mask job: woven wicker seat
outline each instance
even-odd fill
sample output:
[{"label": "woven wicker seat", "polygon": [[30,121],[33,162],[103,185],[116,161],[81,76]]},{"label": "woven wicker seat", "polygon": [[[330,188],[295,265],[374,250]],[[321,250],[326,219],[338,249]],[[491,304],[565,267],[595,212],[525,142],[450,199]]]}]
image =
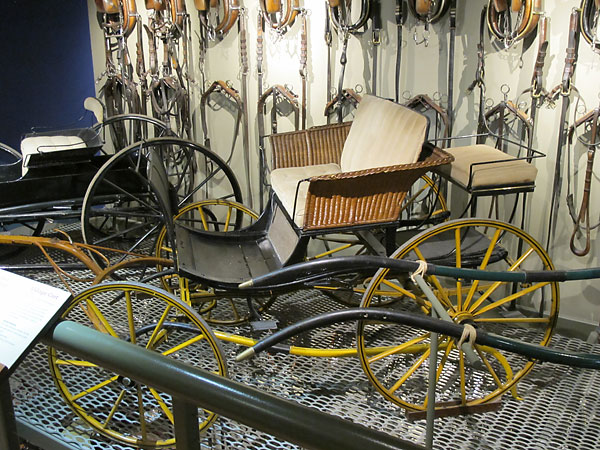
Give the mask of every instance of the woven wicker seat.
[{"label": "woven wicker seat", "polygon": [[290,218],[294,219],[296,226],[306,231],[332,228],[393,222],[398,220],[402,203],[409,188],[422,175],[437,166],[450,163],[453,157],[439,149],[428,148],[430,152],[423,152],[425,138],[427,134],[428,122],[425,116],[390,101],[365,95],[357,110],[354,122],[316,127],[307,130],[277,134],[270,137],[273,151],[273,170],[271,174],[271,186]]}]

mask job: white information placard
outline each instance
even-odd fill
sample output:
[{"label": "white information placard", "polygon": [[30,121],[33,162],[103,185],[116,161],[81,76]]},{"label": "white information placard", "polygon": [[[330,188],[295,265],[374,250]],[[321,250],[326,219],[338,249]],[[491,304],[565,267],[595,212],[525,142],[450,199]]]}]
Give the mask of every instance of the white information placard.
[{"label": "white information placard", "polygon": [[59,315],[61,309],[70,298],[70,292],[68,292],[0,269],[0,371],[4,365],[9,372],[27,352],[41,335]]}]

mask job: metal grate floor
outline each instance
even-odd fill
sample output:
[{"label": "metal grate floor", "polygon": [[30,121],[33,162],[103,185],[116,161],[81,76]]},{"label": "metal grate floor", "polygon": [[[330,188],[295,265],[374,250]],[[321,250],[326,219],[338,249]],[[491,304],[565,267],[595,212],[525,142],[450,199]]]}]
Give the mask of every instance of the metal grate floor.
[{"label": "metal grate floor", "polygon": [[[500,411],[474,415],[436,420],[434,449],[535,449],[596,449],[600,440],[600,372],[547,364],[537,364],[518,386],[518,391],[523,400],[517,400],[505,393]],[[231,378],[277,395],[375,429],[421,444],[425,437],[425,421],[408,422],[403,411],[385,400],[372,388],[356,358],[321,358],[262,354],[247,362],[235,363],[233,357],[240,350],[236,345],[223,343]],[[109,441],[93,431],[66,406],[56,389],[48,367],[46,347],[38,344],[10,379],[17,419],[40,430],[74,449],[98,450],[132,450],[127,446]],[[294,449],[298,447],[221,417],[203,437],[203,448],[223,450],[236,449]],[[329,298],[315,291],[296,291],[279,297],[268,312],[280,320],[280,325],[341,307]],[[308,336],[300,336],[298,345],[307,345],[336,347],[353,345],[355,324],[344,324],[332,328],[316,330]],[[600,346],[593,346],[577,339],[555,336],[552,341],[552,347],[573,351],[600,353]],[[38,271],[26,275],[58,285],[53,272]],[[245,326],[221,329],[258,338]]]}]

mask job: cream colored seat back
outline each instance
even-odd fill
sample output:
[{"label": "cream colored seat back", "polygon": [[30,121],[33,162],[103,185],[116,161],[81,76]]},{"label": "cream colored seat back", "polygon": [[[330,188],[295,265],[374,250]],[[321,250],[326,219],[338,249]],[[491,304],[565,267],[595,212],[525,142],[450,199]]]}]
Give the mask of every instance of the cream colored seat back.
[{"label": "cream colored seat back", "polygon": [[404,164],[410,164],[417,161],[428,131],[428,121],[427,117],[403,106],[387,100],[365,94],[357,109],[356,114],[343,148],[340,165],[342,172],[346,172]]}]

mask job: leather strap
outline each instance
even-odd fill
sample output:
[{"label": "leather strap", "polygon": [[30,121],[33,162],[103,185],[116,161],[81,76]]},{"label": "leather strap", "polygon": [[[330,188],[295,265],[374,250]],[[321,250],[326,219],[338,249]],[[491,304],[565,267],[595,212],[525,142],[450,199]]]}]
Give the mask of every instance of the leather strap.
[{"label": "leather strap", "polygon": [[300,65],[299,72],[301,79],[301,128],[302,130],[306,129],[307,119],[307,81],[306,77],[307,59],[307,16],[304,10],[301,15],[300,51]]},{"label": "leather strap", "polygon": [[248,100],[248,78],[249,66],[247,46],[247,37],[246,18],[244,13],[239,16],[238,23],[238,29],[240,40],[241,85],[241,100],[242,104],[243,134],[243,149],[245,170],[247,185],[247,200],[251,209],[253,206],[253,201],[252,186],[250,168],[251,163],[250,158],[249,129]]},{"label": "leather strap", "polygon": [[[591,183],[596,146],[596,141],[598,130],[598,123],[600,108],[596,108],[593,112],[591,119],[591,138],[588,146],[586,170],[582,200],[579,213],[576,218],[574,215],[573,195],[569,193],[567,200],[570,207],[571,216],[574,222],[574,226],[570,241],[570,250],[577,256],[584,256],[588,254],[591,248],[591,241],[590,234],[592,227],[590,226],[589,205],[591,189]],[[585,247],[582,249],[578,248],[575,241],[582,228],[585,230]]]},{"label": "leather strap", "polygon": [[239,133],[240,126],[243,116],[243,103],[237,90],[227,85],[227,83],[221,80],[217,80],[204,92],[201,98],[200,107],[202,127],[204,138],[204,145],[211,150],[211,145],[208,130],[206,109],[209,98],[213,93],[227,96],[235,103],[237,111],[236,120],[234,127],[233,138],[228,157],[226,159],[226,163],[230,165]]},{"label": "leather strap", "polygon": [[454,108],[453,104],[454,96],[454,67],[456,31],[456,0],[450,0],[449,23],[450,37],[448,59],[448,104],[447,108],[448,120],[448,131],[451,135],[454,115]]},{"label": "leather strap", "polygon": [[[327,62],[326,85],[327,92],[326,97],[326,104],[330,103],[332,96],[332,66],[331,61],[332,39],[332,35],[329,9],[327,1],[325,4],[326,15],[325,16],[325,31],[324,35],[325,43],[327,47]],[[327,116],[327,123],[330,124],[330,118],[331,117]]]},{"label": "leather strap", "polygon": [[579,9],[574,9],[571,14],[570,19],[568,39],[568,45],[566,51],[565,64],[563,72],[563,78],[558,91],[562,97],[562,102],[559,126],[560,126],[556,156],[550,211],[550,216],[548,226],[546,249],[548,252],[550,246],[553,242],[559,208],[562,186],[562,154],[568,132],[567,127],[567,117],[570,101],[570,96],[572,89],[572,77],[576,67],[579,39]]},{"label": "leather strap", "polygon": [[380,0],[371,0],[372,42],[373,46],[372,71],[372,95],[378,96],[377,84],[378,74],[378,54],[381,41],[381,31],[382,27],[381,10]]},{"label": "leather strap", "polygon": [[396,20],[397,34],[396,62],[395,67],[395,100],[397,104],[400,100],[401,82],[401,64],[402,58],[403,36],[403,24],[405,19],[404,14],[404,0],[396,0],[395,17]]}]

